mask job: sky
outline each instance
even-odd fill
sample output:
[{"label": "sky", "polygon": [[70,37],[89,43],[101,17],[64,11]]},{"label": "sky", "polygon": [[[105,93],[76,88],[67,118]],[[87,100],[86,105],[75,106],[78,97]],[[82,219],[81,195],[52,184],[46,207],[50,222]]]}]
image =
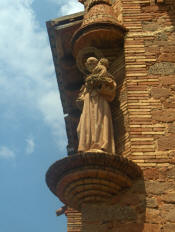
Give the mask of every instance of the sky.
[{"label": "sky", "polygon": [[66,219],[64,215],[56,217],[55,211],[63,205],[49,190],[45,182],[45,173],[51,164],[67,155],[66,150],[67,140],[66,136],[63,111],[60,100],[48,37],[45,22],[51,19],[77,12],[82,11],[84,7],[76,0],[0,0],[0,232],[38,232],[40,231],[45,232],[52,231],[67,232]]}]

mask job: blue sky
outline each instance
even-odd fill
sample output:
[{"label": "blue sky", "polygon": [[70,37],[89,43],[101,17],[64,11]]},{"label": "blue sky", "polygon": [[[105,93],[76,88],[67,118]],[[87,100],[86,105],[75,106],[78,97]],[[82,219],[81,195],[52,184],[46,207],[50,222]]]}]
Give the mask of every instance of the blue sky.
[{"label": "blue sky", "polygon": [[47,170],[52,163],[66,155],[66,148],[67,142],[62,108],[61,105],[48,38],[45,25],[45,22],[51,19],[83,10],[82,5],[75,0],[64,1],[60,0],[0,0],[0,108],[0,232],[38,232],[59,231],[66,232],[66,221],[65,216],[56,217],[55,212],[62,204],[48,189],[45,183],[45,174]]}]

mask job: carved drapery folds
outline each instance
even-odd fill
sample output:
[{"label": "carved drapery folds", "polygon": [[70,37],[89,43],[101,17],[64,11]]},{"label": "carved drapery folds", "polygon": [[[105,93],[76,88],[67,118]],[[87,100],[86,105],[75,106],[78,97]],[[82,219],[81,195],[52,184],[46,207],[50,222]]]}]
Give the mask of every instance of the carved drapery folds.
[{"label": "carved drapery folds", "polygon": [[77,130],[79,140],[78,151],[103,151],[110,153],[115,154],[115,147],[112,120],[110,107],[108,103],[114,99],[116,91],[116,83],[114,80],[112,75],[107,71],[108,65],[108,60],[104,58],[98,59],[94,57],[89,57],[86,62],[87,70],[91,73],[85,78],[85,83],[82,87],[78,101],[83,101],[84,103],[82,112]]}]

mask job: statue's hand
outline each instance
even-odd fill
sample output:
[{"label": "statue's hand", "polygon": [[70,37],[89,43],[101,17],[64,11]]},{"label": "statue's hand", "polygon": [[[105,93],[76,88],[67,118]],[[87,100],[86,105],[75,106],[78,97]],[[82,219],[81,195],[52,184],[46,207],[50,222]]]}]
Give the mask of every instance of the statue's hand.
[{"label": "statue's hand", "polygon": [[110,102],[113,101],[114,97],[115,99],[116,91],[116,82],[112,80],[113,81],[105,81],[101,82],[101,86],[100,84],[99,87],[97,90],[99,94],[103,96],[106,100]]}]

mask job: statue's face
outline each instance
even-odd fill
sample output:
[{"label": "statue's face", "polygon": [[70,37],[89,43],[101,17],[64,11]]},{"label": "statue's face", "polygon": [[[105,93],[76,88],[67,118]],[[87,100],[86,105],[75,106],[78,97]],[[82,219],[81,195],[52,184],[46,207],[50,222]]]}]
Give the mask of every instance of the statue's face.
[{"label": "statue's face", "polygon": [[109,67],[109,63],[108,59],[104,58],[103,58],[101,59],[100,60],[100,64],[105,66],[107,69]]},{"label": "statue's face", "polygon": [[98,63],[98,61],[95,57],[92,57],[88,58],[86,62],[86,66],[88,70],[88,71],[92,72],[94,68],[95,68]]}]

